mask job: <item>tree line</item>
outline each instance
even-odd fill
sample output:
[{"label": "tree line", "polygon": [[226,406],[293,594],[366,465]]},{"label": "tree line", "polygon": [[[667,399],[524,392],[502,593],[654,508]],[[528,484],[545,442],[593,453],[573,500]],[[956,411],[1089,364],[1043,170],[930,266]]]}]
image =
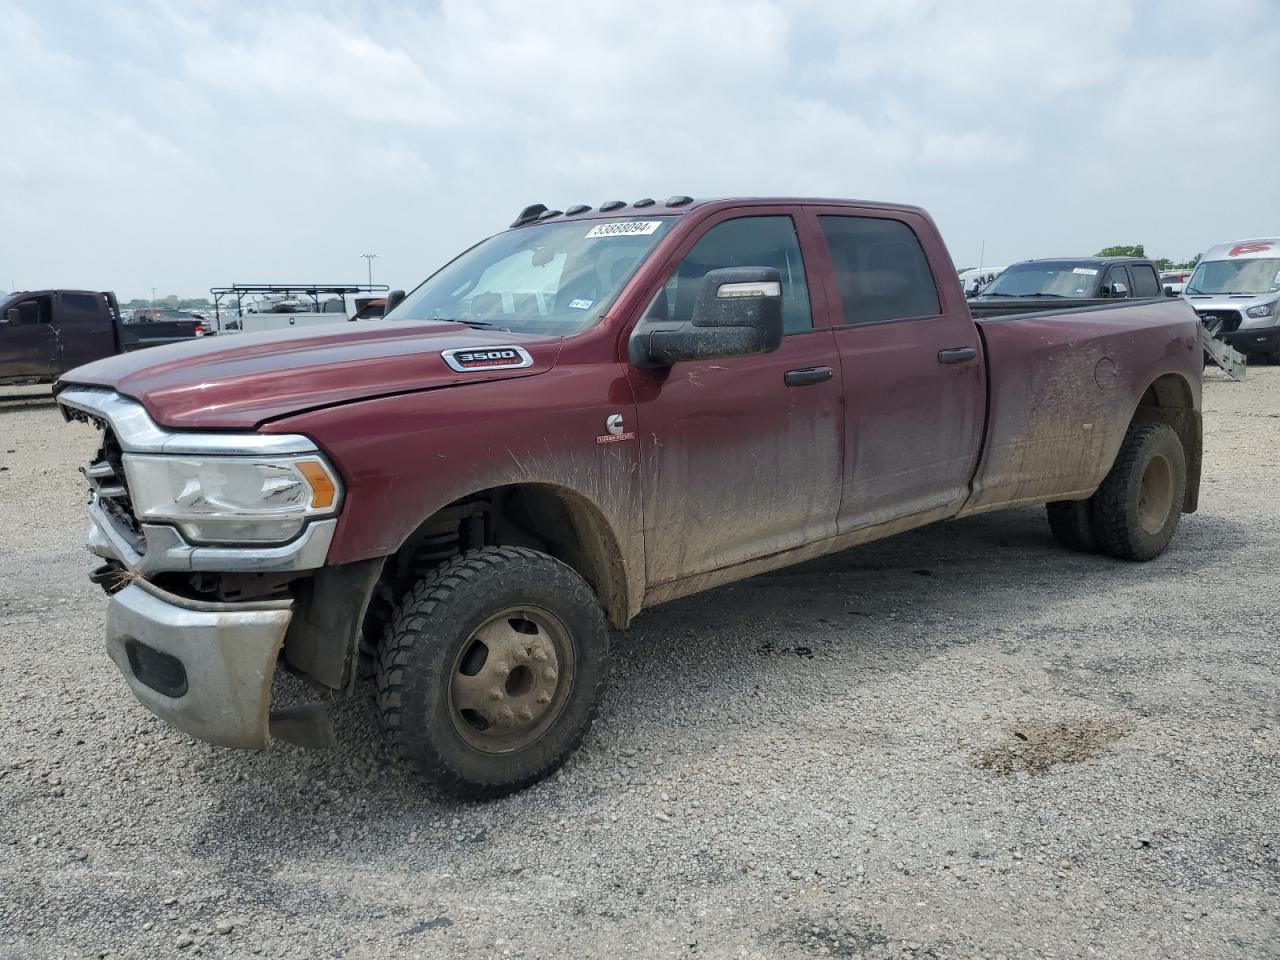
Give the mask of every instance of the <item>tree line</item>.
[{"label": "tree line", "polygon": [[[1118,245],[1106,247],[1099,251],[1095,256],[1103,257],[1110,256],[1123,256],[1145,258],[1144,244],[1135,245]],[[1153,261],[1159,270],[1163,271],[1184,268],[1193,268],[1199,261],[1201,255],[1198,254],[1190,260],[1185,262],[1175,262],[1167,258],[1154,258]]]}]

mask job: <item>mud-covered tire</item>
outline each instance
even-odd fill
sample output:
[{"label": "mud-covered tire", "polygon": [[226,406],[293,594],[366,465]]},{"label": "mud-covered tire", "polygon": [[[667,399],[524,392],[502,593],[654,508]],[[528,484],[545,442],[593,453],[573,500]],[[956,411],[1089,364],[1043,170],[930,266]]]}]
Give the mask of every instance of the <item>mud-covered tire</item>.
[{"label": "mud-covered tire", "polygon": [[1089,500],[1051,502],[1046,505],[1049,527],[1054,537],[1062,546],[1074,551],[1089,553],[1096,553],[1100,547],[1093,527],[1092,504]]},{"label": "mud-covered tire", "polygon": [[1101,550],[1108,555],[1124,560],[1145,561],[1160,555],[1168,546],[1179,524],[1186,488],[1186,466],[1184,450],[1175,431],[1168,424],[1144,423],[1130,426],[1112,468],[1091,500],[1093,527]]},{"label": "mud-covered tire", "polygon": [[[460,554],[420,579],[404,594],[382,640],[376,663],[377,707],[389,751],[446,792],[469,798],[491,798],[520,790],[550,775],[578,748],[592,724],[607,677],[608,633],[601,607],[591,587],[571,568],[546,554],[520,547],[488,547]],[[535,722],[522,719],[528,711],[538,711]],[[464,701],[480,710],[459,708]]]}]

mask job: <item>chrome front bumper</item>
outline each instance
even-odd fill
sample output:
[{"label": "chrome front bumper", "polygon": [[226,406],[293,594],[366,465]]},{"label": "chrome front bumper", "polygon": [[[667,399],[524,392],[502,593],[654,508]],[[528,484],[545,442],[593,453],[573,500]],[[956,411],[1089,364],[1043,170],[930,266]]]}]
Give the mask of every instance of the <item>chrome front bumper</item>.
[{"label": "chrome front bumper", "polygon": [[272,682],[278,656],[292,616],[292,600],[228,604],[194,601],[168,593],[143,580],[136,580],[112,596],[107,617],[106,648],[141,704],[168,723],[201,740],[227,747],[258,750],[267,747]]}]

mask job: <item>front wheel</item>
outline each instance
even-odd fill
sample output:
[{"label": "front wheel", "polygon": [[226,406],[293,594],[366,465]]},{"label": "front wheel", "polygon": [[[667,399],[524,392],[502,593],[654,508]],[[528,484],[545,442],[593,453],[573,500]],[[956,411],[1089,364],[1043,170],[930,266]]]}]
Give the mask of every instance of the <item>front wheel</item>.
[{"label": "front wheel", "polygon": [[1166,549],[1178,526],[1186,488],[1186,466],[1184,450],[1175,431],[1167,424],[1143,423],[1130,426],[1112,468],[1091,500],[1093,529],[1102,551],[1119,559],[1142,561],[1153,559]]},{"label": "front wheel", "polygon": [[403,597],[383,639],[376,666],[379,715],[391,753],[415,766],[425,778],[454,794],[474,798],[494,797],[519,790],[551,774],[580,745],[594,718],[607,673],[608,635],[601,608],[591,588],[573,569],[545,554],[519,547],[488,547],[464,553],[424,576]]}]

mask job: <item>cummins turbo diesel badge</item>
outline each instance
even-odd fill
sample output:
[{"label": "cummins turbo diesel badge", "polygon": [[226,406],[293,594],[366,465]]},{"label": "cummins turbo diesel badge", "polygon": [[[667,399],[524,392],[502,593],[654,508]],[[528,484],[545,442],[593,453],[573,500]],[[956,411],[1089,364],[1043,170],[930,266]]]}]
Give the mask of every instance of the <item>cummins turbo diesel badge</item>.
[{"label": "cummins turbo diesel badge", "polygon": [[460,372],[469,372],[499,369],[517,369],[530,367],[533,363],[532,357],[522,347],[511,345],[494,347],[452,349],[441,352],[443,359],[454,370]]}]

